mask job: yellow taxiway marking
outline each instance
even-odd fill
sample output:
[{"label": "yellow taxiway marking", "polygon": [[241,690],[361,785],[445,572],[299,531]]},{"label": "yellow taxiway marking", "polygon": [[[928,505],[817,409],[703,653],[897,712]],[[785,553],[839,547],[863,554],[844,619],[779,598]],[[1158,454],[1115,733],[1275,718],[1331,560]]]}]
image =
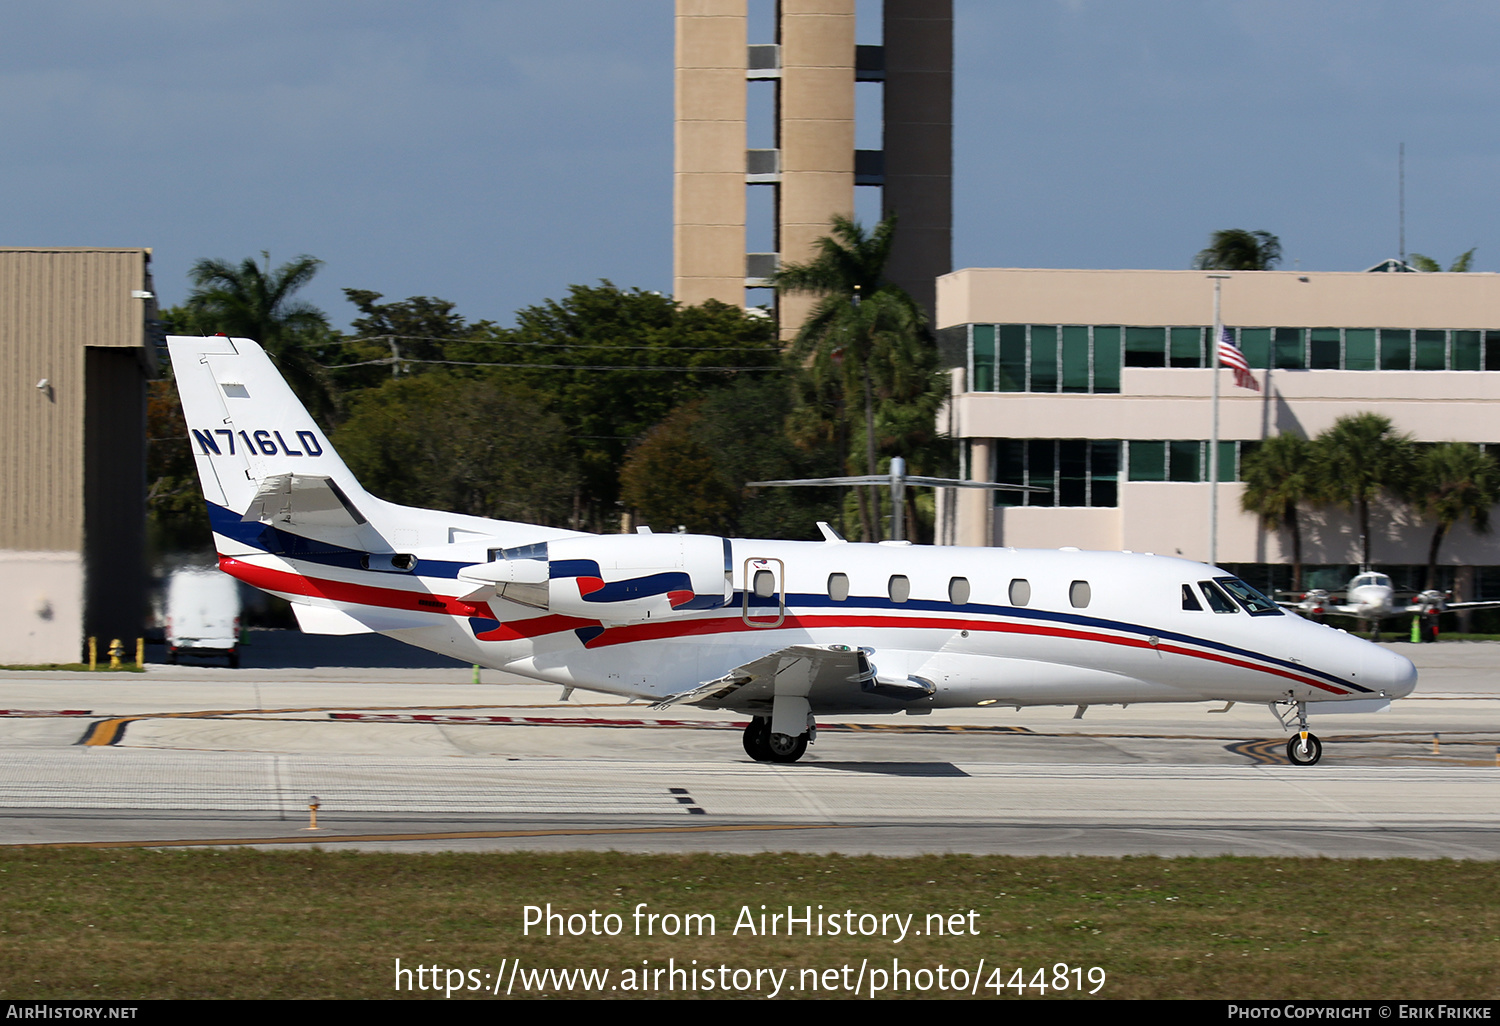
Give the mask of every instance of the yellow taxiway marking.
[{"label": "yellow taxiway marking", "polygon": [[[200,710],[176,712],[142,713],[102,719],[92,723],[79,744],[90,746],[110,746],[118,741],[126,725],[137,720],[168,718],[206,718],[248,716],[266,716],[282,714],[349,711],[350,706],[260,709]],[[381,711],[408,712],[413,708],[454,710],[509,708],[491,704],[473,705],[427,706],[370,706],[359,711]]]},{"label": "yellow taxiway marking", "polygon": [[200,846],[242,846],[280,844],[301,844],[475,839],[492,839],[569,836],[629,835],[754,831],[770,831],[840,829],[845,828],[835,824],[751,824],[660,827],[571,829],[565,828],[529,830],[394,833],[388,834],[321,834],[313,837],[306,834],[260,838],[240,838],[29,843],[3,846],[10,848],[141,848]]}]

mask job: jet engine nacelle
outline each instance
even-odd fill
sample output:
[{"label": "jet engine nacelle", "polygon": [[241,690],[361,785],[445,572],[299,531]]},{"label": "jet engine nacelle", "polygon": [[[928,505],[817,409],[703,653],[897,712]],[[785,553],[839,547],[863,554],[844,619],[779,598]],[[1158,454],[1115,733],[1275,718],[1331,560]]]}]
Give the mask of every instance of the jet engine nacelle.
[{"label": "jet engine nacelle", "polygon": [[498,597],[560,614],[612,623],[626,623],[688,615],[695,610],[720,608],[733,598],[729,543],[724,538],[679,534],[644,535],[638,534],[576,537],[497,551],[495,561],[464,568],[458,576],[469,582],[493,585]]}]

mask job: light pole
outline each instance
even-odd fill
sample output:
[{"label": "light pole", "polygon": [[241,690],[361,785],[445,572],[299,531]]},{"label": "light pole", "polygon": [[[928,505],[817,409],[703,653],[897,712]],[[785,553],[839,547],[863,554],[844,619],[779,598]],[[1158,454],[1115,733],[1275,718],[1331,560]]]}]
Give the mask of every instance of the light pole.
[{"label": "light pole", "polygon": [[1207,562],[1211,565],[1217,565],[1217,519],[1219,472],[1219,414],[1220,380],[1220,349],[1223,330],[1221,311],[1221,294],[1222,282],[1231,276],[1221,274],[1208,275],[1213,282],[1214,289],[1213,304],[1213,326],[1209,349],[1211,355],[1209,361],[1212,378],[1212,419],[1209,462],[1210,504],[1209,557]]}]

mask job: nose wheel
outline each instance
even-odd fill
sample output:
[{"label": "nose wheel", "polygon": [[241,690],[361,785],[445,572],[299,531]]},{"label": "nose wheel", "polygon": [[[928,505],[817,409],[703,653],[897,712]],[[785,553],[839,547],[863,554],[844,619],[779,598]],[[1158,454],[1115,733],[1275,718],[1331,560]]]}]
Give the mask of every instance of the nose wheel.
[{"label": "nose wheel", "polygon": [[1320,761],[1322,753],[1322,742],[1314,735],[1304,730],[1289,739],[1286,750],[1289,761],[1296,765],[1314,765]]}]

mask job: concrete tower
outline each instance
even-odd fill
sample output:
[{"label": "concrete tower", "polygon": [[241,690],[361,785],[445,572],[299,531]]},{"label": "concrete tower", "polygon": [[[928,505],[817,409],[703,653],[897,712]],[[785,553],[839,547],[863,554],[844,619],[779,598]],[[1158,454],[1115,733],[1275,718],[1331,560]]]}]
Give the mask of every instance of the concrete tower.
[{"label": "concrete tower", "polygon": [[[882,211],[900,218],[889,274],[933,314],[935,278],[951,269],[952,0],[884,0],[882,46],[855,46],[855,0],[781,0],[776,6],[774,43],[747,40],[747,0],[677,0],[674,207],[674,295],[685,305],[712,298],[743,307],[747,288],[758,288],[778,266],[811,258],[813,242],[827,233],[832,215],[854,216],[856,186],[882,187]],[[767,80],[775,82],[775,146],[771,149],[747,149],[746,81]],[[883,82],[883,150],[855,150],[855,82]],[[746,253],[746,186],[775,189],[773,253]],[[788,296],[778,310],[784,335],[795,331],[812,300]]]}]

